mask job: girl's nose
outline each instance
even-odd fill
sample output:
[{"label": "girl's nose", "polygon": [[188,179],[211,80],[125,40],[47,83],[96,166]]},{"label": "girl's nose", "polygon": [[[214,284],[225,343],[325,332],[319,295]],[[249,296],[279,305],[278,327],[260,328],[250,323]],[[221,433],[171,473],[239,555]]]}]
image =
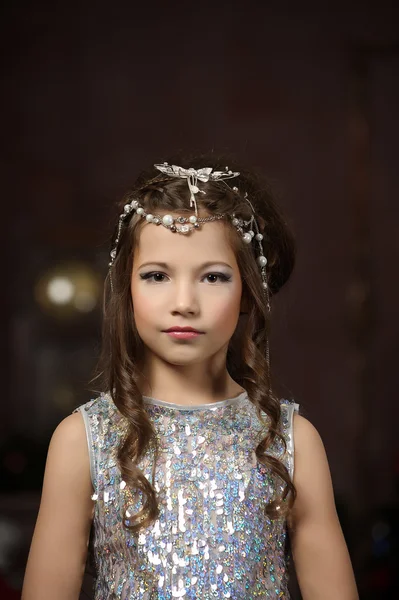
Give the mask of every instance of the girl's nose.
[{"label": "girl's nose", "polygon": [[175,292],[174,301],[173,312],[178,312],[184,314],[193,314],[197,313],[199,308],[197,295],[195,288],[192,284],[184,283],[177,286]]}]

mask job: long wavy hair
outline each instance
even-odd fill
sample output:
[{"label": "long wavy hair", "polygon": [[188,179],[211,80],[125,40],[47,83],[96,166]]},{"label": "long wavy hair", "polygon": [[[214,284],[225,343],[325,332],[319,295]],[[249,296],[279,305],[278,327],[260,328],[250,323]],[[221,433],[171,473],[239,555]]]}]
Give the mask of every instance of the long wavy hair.
[{"label": "long wavy hair", "polygon": [[[116,258],[111,272],[112,286],[109,273],[105,282],[102,350],[94,379],[100,379],[102,390],[110,393],[115,405],[127,421],[127,431],[118,448],[117,456],[121,474],[129,489],[142,494],[142,509],[124,521],[124,526],[134,533],[156,520],[159,513],[155,489],[139,468],[140,461],[149,449],[157,447],[155,430],[145,409],[138,385],[141,372],[140,358],[143,354],[143,344],[135,326],[130,287],[134,250],[138,243],[140,227],[144,220],[135,214],[122,228]],[[271,374],[266,356],[270,327],[270,313],[267,309],[259,269],[256,261],[255,244],[245,244],[228,218],[224,222],[238,265],[242,280],[242,293],[248,307],[243,321],[230,340],[227,355],[227,369],[233,379],[244,388],[262,420],[267,415],[266,435],[256,446],[255,451],[258,461],[268,467],[281,492],[268,503],[266,511],[270,518],[288,517],[296,495],[296,491],[285,465],[268,451],[277,438],[286,447],[280,428],[280,402],[271,389]],[[295,263],[295,244],[293,235],[273,197],[270,186],[257,175],[228,159],[211,154],[181,159],[175,163],[186,168],[211,167],[215,170],[224,170],[226,166],[241,173],[231,186],[238,186],[238,192],[224,182],[199,182],[198,186],[207,194],[197,194],[198,209],[202,214],[231,213],[248,220],[253,213],[243,195],[247,193],[256,213],[259,228],[264,237],[263,241],[264,253],[268,260],[267,267],[268,286],[271,297],[277,293],[289,278]],[[188,181],[158,174],[153,167],[150,171],[141,173],[134,184],[118,205],[118,214],[122,212],[124,204],[136,198],[148,213],[167,212],[190,215]]]}]

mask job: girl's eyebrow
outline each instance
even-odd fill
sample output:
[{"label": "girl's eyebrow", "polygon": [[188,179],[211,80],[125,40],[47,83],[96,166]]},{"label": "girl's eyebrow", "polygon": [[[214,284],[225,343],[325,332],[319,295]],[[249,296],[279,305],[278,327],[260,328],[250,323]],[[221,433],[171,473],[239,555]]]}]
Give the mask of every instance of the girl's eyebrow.
[{"label": "girl's eyebrow", "polygon": [[[207,261],[198,267],[199,271],[200,270],[211,267],[212,266],[218,265],[222,265],[229,268],[233,270],[233,267],[227,263],[223,261]],[[152,266],[158,266],[167,270],[172,268],[167,264],[169,263],[154,261],[150,261],[152,262],[148,262],[141,264],[139,268],[147,267],[151,265]]]}]

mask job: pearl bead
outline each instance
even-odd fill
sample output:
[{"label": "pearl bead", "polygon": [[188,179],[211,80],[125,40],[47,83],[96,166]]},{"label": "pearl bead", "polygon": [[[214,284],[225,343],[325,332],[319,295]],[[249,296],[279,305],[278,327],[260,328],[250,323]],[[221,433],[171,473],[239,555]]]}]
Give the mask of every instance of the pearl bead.
[{"label": "pearl bead", "polygon": [[268,286],[267,282],[262,282],[262,286],[265,290],[266,288],[267,290]]},{"label": "pearl bead", "polygon": [[144,209],[141,207],[137,208],[137,211],[136,211],[138,215],[142,215],[144,213]]},{"label": "pearl bead", "polygon": [[173,216],[168,214],[163,216],[162,221],[165,226],[170,226],[173,224],[174,220]]},{"label": "pearl bead", "polygon": [[267,264],[267,259],[266,257],[261,255],[257,259],[258,264],[262,267],[266,266]]},{"label": "pearl bead", "polygon": [[126,204],[124,207],[124,212],[127,213],[131,210],[131,208],[130,204]]},{"label": "pearl bead", "polygon": [[239,220],[237,218],[233,218],[232,220],[232,224],[235,226],[237,226],[239,224]]},{"label": "pearl bead", "polygon": [[152,222],[154,218],[155,217],[151,214],[147,214],[146,217],[146,221],[148,222]]},{"label": "pearl bead", "polygon": [[189,217],[189,222],[193,224],[197,222],[197,217],[194,215],[193,215]]},{"label": "pearl bead", "polygon": [[135,200],[131,202],[132,207],[135,209],[137,209],[139,204],[138,201]]},{"label": "pearl bead", "polygon": [[248,233],[246,233],[243,235],[243,239],[244,243],[248,243],[247,244],[251,242],[252,240],[252,236]]},{"label": "pearl bead", "polygon": [[255,239],[258,241],[262,241],[263,239],[263,235],[259,233],[257,235],[256,233]]},{"label": "pearl bead", "polygon": [[199,192],[199,188],[197,186],[193,185],[191,187],[191,191],[195,194]]},{"label": "pearl bead", "polygon": [[248,233],[250,234],[252,238],[256,235],[255,234],[254,231],[250,230]]}]

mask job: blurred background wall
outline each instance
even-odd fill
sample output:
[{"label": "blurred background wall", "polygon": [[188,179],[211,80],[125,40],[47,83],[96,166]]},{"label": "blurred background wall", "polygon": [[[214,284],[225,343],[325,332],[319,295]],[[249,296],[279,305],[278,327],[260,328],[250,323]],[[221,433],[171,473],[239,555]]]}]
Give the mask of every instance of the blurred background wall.
[{"label": "blurred background wall", "polygon": [[107,267],[109,238],[116,219],[114,204],[141,168],[178,151],[228,151],[261,169],[271,180],[298,238],[298,263],[291,281],[274,300],[272,363],[282,396],[294,397],[322,435],[330,461],[338,508],[363,599],[393,598],[398,591],[398,528],[399,452],[397,434],[397,410],[399,213],[398,182],[399,26],[397,2],[270,2],[204,2],[198,3],[8,2],[3,9],[1,43],[3,52],[2,131],[2,259],[1,328],[2,409],[0,427],[0,598],[18,598],[39,499],[49,437],[60,420],[92,396],[88,383],[100,344],[101,285]]}]

